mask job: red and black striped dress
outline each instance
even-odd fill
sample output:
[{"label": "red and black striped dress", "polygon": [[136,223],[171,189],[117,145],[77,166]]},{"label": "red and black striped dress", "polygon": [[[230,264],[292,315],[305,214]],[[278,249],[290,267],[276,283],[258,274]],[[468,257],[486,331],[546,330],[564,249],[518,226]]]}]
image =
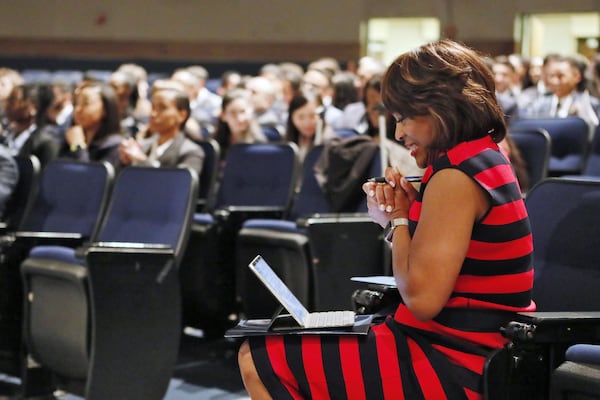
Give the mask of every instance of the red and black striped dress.
[{"label": "red and black striped dress", "polygon": [[532,255],[533,247],[529,221],[518,185],[510,164],[490,138],[486,137],[461,143],[436,160],[425,172],[418,199],[412,204],[409,214],[411,235],[415,230],[420,215],[422,195],[432,175],[443,168],[457,168],[472,178],[490,195],[491,209],[483,219],[475,224],[466,258],[450,299],[441,313],[432,320],[424,322],[418,321],[403,304],[381,324],[373,326],[367,336],[344,336],[294,335],[255,337],[249,338],[252,356],[260,377],[274,399],[453,399],[480,399],[484,360],[493,349],[501,347],[507,341],[499,334],[499,327],[510,320],[516,311],[533,311],[535,307],[531,299],[533,279]]}]

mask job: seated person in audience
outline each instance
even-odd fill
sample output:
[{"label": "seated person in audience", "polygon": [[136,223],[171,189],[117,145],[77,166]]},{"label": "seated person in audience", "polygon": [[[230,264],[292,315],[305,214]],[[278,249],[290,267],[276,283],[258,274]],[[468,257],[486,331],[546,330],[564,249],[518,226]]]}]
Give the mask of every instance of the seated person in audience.
[{"label": "seated person in audience", "polygon": [[[203,82],[197,75],[187,68],[179,68],[172,74],[171,79],[179,82],[184,86],[185,90],[189,97],[191,113],[186,128],[186,132],[191,139],[196,140],[202,140],[211,133],[214,125],[215,115],[213,114],[218,112],[220,106],[220,98],[217,100],[219,104],[211,104],[211,99],[219,96],[210,93],[210,97],[207,102],[202,104],[198,102],[198,97],[202,91],[205,95],[208,91],[204,86]],[[206,90],[205,93],[202,89]]]},{"label": "seated person in audience", "polygon": [[109,83],[113,88],[117,96],[119,113],[121,126],[121,131],[130,136],[136,137],[140,131],[145,131],[145,124],[135,118],[133,114],[133,110],[137,103],[139,95],[137,91],[137,85],[132,75],[122,71],[114,71],[109,78]]},{"label": "seated person in audience", "polygon": [[74,86],[70,82],[53,82],[52,85],[54,95],[53,102],[48,109],[47,114],[47,119],[58,127],[59,140],[61,144],[64,140],[64,135],[67,129],[71,126],[72,122],[73,105],[72,98]]},{"label": "seated person in audience", "polygon": [[521,92],[517,96],[518,109],[521,109],[527,106],[538,97],[543,96],[546,92],[543,76],[543,70],[544,58],[537,56],[530,59],[527,65],[526,72]]},{"label": "seated person in audience", "polygon": [[21,85],[25,82],[19,72],[13,69],[4,67],[0,67],[0,130],[7,128],[8,122],[6,116],[6,102],[12,90],[16,86]]},{"label": "seated person in audience", "polygon": [[13,156],[10,153],[9,149],[5,146],[0,144],[0,219],[4,218],[4,212],[6,208],[6,205],[12,194],[19,180],[19,173],[18,168]]},{"label": "seated person in audience", "polygon": [[73,126],[69,128],[65,134],[65,142],[61,151],[61,156],[86,162],[93,161],[107,161],[117,169],[119,165],[119,156],[118,151],[120,143],[126,137],[121,131],[116,93],[110,85],[96,82],[83,84],[76,90],[74,100]]},{"label": "seated person in audience", "polygon": [[[13,88],[7,100],[6,112],[9,125],[6,131],[5,142],[13,156],[24,156],[35,155],[43,166],[53,159],[57,157],[60,149],[60,144],[55,137],[55,129],[50,125],[46,124],[45,117],[46,109],[41,109],[40,101],[44,92],[48,95],[52,94],[48,85],[32,84],[23,84]],[[47,110],[48,105],[46,100],[45,106]]]},{"label": "seated person in audience", "polygon": [[220,84],[217,90],[217,94],[222,98],[226,92],[235,88],[240,88],[243,86],[242,79],[242,75],[238,71],[234,70],[227,70],[221,75],[221,79]]},{"label": "seated person in audience", "polygon": [[130,101],[132,109],[131,113],[134,118],[142,123],[147,123],[151,109],[151,105],[149,99],[149,90],[148,75],[146,69],[140,65],[132,63],[126,63],[120,65],[117,69],[118,72],[122,72],[132,77],[137,89],[132,94]]},{"label": "seated person in audience", "polygon": [[149,131],[153,133],[150,137],[138,141],[133,138],[128,138],[122,141],[119,150],[119,155],[122,165],[138,165],[160,167],[188,167],[196,171],[199,176],[201,172],[204,159],[204,151],[199,145],[186,137],[183,131],[187,119],[190,113],[189,100],[185,92],[171,88],[154,90],[151,99],[152,109],[149,122]]},{"label": "seated person in audience", "polygon": [[340,110],[344,110],[348,105],[357,102],[359,98],[356,88],[356,83],[358,78],[354,73],[347,71],[341,71],[332,77],[333,92],[332,101],[333,106]]},{"label": "seated person in audience", "polygon": [[518,117],[517,95],[513,91],[515,79],[516,71],[514,66],[506,56],[499,56],[491,61],[491,67],[496,87],[496,96],[499,103],[503,109],[508,123],[510,123],[510,119]]},{"label": "seated person in audience", "polygon": [[322,70],[313,68],[306,71],[302,79],[301,89],[304,91],[313,91],[321,99],[323,110],[323,117],[326,124],[332,127],[338,126],[338,121],[342,118],[343,112],[332,103],[333,97],[333,88],[330,76]]},{"label": "seated person in audience", "polygon": [[274,129],[283,137],[285,121],[285,117],[276,103],[277,97],[276,87],[270,79],[262,76],[256,76],[249,78],[245,85],[246,89],[251,93],[251,99],[256,120],[262,129],[269,128]]},{"label": "seated person in audience", "polygon": [[293,97],[288,108],[288,118],[286,132],[286,141],[295,143],[298,146],[300,159],[303,160],[308,152],[316,145],[322,144],[336,135],[327,125],[320,114],[321,102],[317,95],[310,91],[302,91],[301,93]]},{"label": "seated person in audience", "polygon": [[[224,161],[230,145],[237,143],[263,143],[267,142],[267,138],[262,131],[255,117],[253,105],[249,91],[244,89],[233,89],[225,94],[222,103],[222,110],[217,125],[214,138],[220,145],[221,153],[220,151],[221,160]],[[223,162],[220,166],[223,167]]]},{"label": "seated person in audience", "polygon": [[198,90],[196,98],[190,105],[193,112],[191,116],[197,120],[202,126],[213,127],[220,112],[222,97],[212,92],[206,87],[206,83],[209,78],[208,70],[200,65],[192,65],[185,68],[190,72],[198,79]]},{"label": "seated person in audience", "polygon": [[301,87],[304,71],[300,65],[293,63],[286,62],[280,64],[282,92],[282,99],[286,106],[285,112],[287,116],[287,107],[294,96],[301,93]]},{"label": "seated person in audience", "polygon": [[583,78],[577,60],[573,57],[564,56],[550,59],[545,67],[544,73],[549,94],[541,97],[536,100],[528,107],[521,111],[520,116],[536,118],[545,117],[555,117],[564,118],[570,116],[578,116],[587,122],[592,132],[599,123],[600,100],[590,95],[587,89],[580,87]]},{"label": "seated person in audience", "polygon": [[424,45],[397,58],[389,67],[382,84],[382,99],[397,121],[396,138],[407,143],[418,165],[427,169],[419,192],[397,172],[390,168],[385,171],[386,183],[367,183],[363,186],[371,219],[382,226],[388,226],[386,237],[391,242],[393,274],[402,300],[394,314],[373,323],[367,335],[271,335],[250,337],[241,346],[238,359],[244,384],[252,399],[312,398],[411,399],[480,399],[483,390],[482,373],[487,356],[507,343],[498,328],[515,318],[517,312],[536,310],[531,298],[533,282],[533,243],[527,212],[513,172],[496,144],[507,134],[503,113],[495,98],[493,76],[477,53],[448,39]]}]

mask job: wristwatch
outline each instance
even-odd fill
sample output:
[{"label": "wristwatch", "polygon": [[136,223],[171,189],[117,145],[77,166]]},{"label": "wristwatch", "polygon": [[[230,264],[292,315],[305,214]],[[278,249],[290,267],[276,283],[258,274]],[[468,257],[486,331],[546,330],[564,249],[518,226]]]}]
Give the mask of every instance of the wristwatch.
[{"label": "wristwatch", "polygon": [[394,231],[396,227],[401,226],[408,226],[410,221],[406,218],[397,218],[390,220],[390,221],[386,227],[384,232],[384,236],[385,240],[391,243],[392,241]]}]

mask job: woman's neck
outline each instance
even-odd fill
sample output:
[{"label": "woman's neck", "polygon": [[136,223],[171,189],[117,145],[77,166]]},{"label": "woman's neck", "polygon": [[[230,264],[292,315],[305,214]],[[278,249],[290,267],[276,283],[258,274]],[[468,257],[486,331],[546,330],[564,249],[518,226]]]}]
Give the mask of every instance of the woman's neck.
[{"label": "woman's neck", "polygon": [[100,123],[92,125],[91,125],[87,127],[81,127],[83,128],[86,144],[90,144],[95,136],[99,130],[100,126]]}]

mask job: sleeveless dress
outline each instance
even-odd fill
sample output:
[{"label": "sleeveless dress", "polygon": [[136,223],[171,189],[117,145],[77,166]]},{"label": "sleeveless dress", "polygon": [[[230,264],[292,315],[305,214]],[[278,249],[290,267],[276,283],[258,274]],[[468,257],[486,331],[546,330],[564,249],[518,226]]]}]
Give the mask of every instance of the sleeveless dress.
[{"label": "sleeveless dress", "polygon": [[460,143],[436,160],[426,169],[418,197],[409,210],[409,228],[412,236],[418,223],[423,193],[427,190],[427,182],[436,172],[446,168],[455,168],[465,173],[490,195],[491,207],[483,219],[475,223],[466,257],[451,296],[439,315],[428,321],[418,321],[402,303],[393,314],[377,325],[373,325],[367,336],[295,335],[253,337],[249,339],[252,356],[260,377],[274,399],[455,399],[481,399],[483,366],[486,358],[494,349],[502,347],[506,342],[499,332],[499,327],[514,318],[514,312],[536,310],[531,298],[533,279],[532,255],[533,245],[529,221],[520,190],[510,164],[489,136]]}]

